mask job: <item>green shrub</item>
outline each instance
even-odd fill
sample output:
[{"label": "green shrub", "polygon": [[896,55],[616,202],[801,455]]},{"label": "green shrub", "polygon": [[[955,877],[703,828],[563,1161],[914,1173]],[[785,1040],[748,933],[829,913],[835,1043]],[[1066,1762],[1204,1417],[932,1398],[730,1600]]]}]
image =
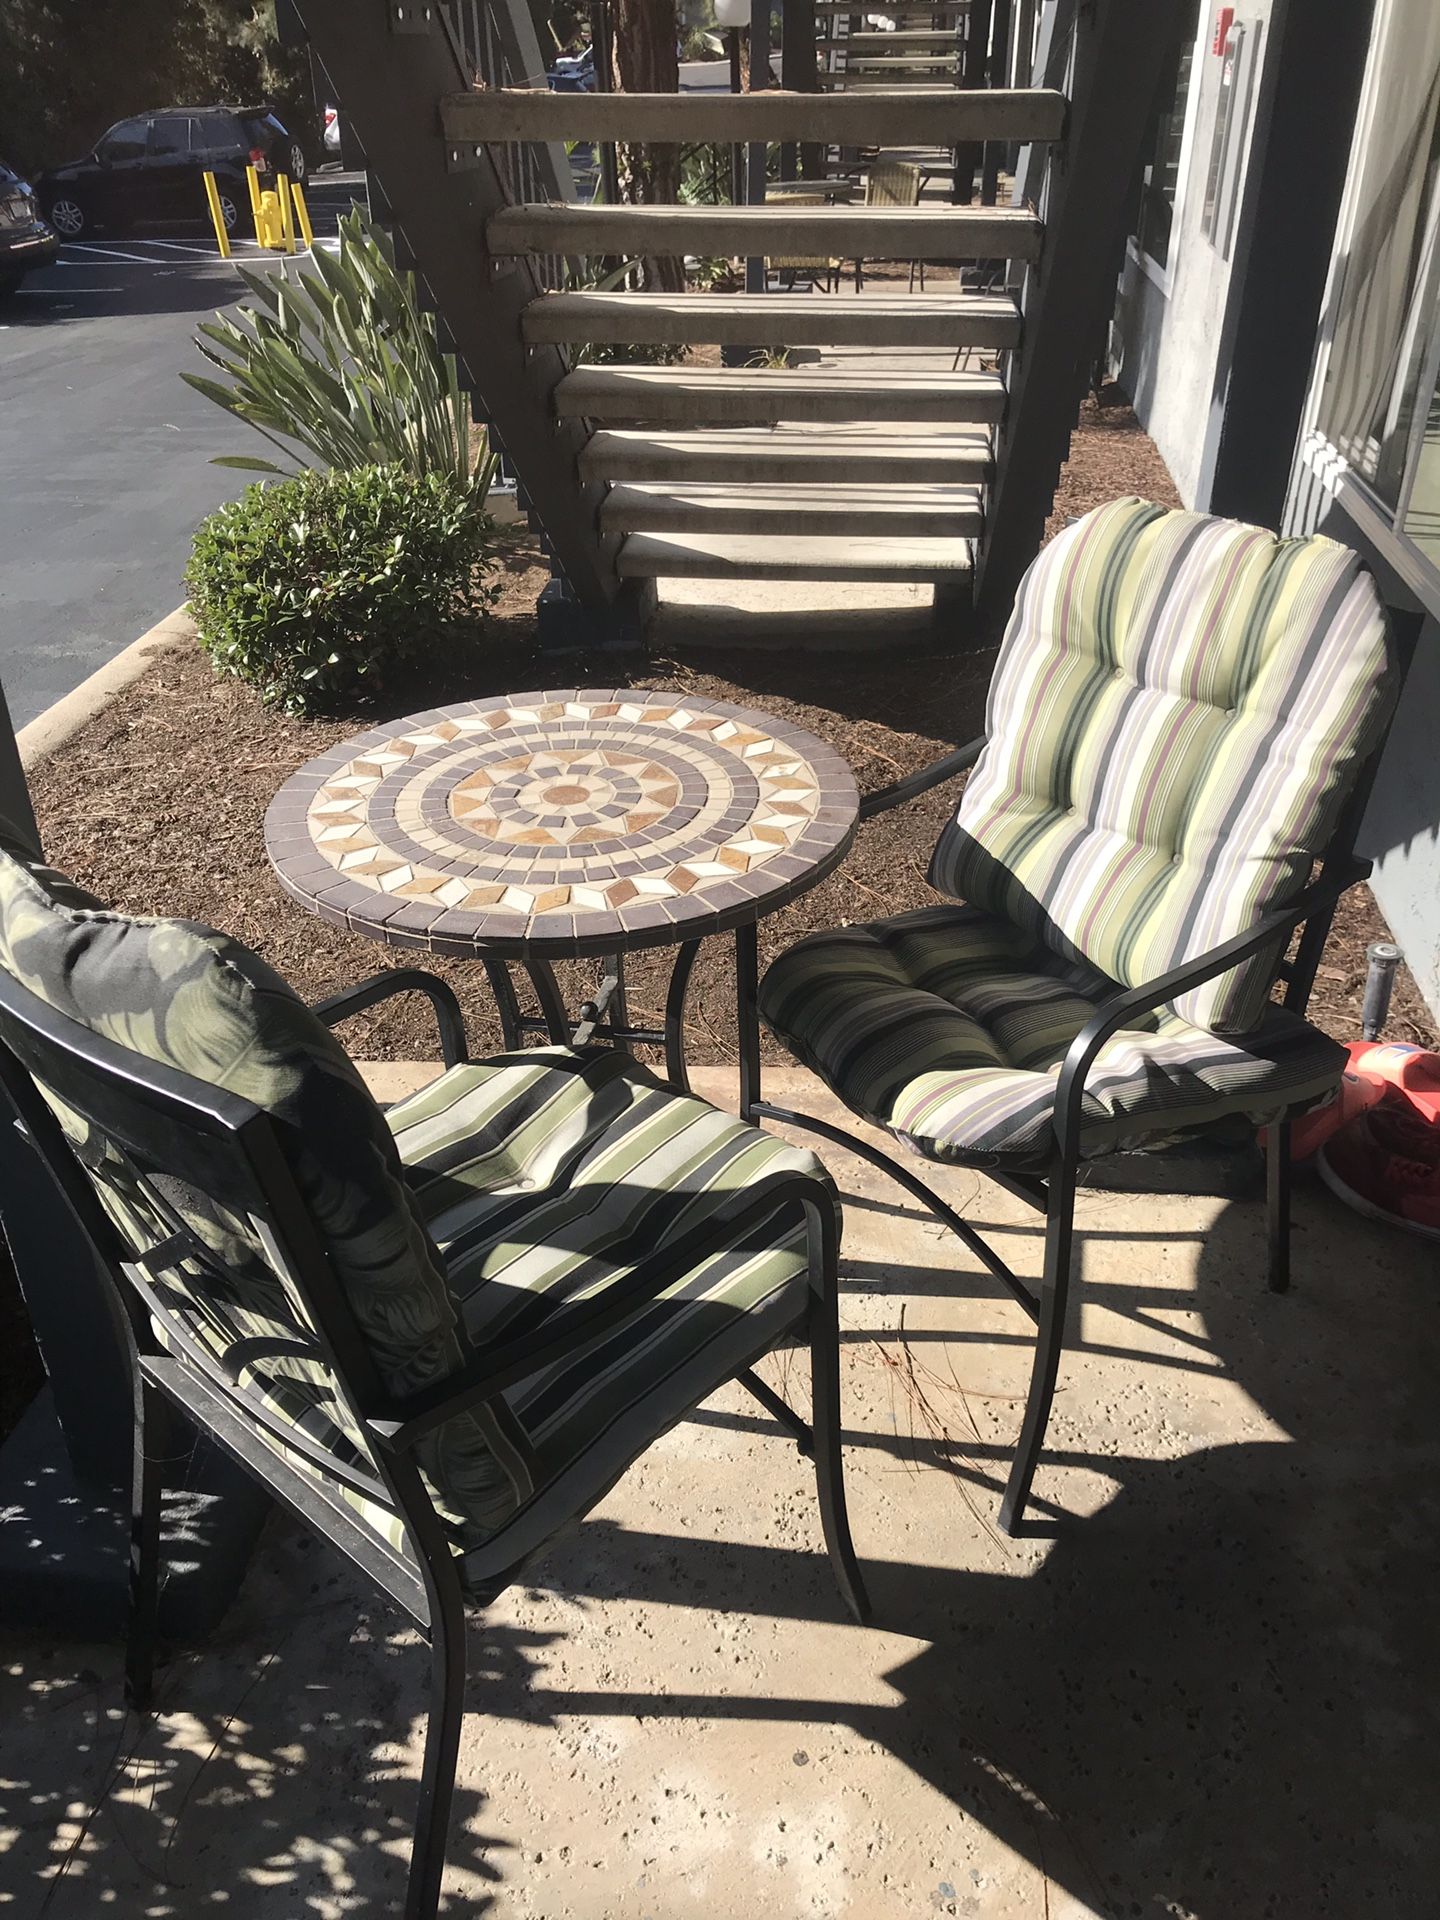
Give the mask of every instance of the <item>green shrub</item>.
[{"label": "green shrub", "polygon": [[491,599],[476,571],[489,556],[492,523],[476,508],[473,490],[451,474],[412,475],[397,467],[366,466],[329,473],[310,472],[270,485],[255,484],[203,521],[196,534],[186,582],[201,641],[219,670],[253,684],[265,700],[295,715],[323,711],[434,649],[456,620]]}]

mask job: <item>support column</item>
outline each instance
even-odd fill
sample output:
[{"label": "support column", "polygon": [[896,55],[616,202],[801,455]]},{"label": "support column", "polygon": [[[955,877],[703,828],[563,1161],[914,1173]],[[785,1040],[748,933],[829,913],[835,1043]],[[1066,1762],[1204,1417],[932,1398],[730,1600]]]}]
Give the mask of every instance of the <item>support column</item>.
[{"label": "support column", "polygon": [[1281,0],[1272,13],[1246,178],[1237,257],[1231,275],[1196,507],[1277,529],[1282,520],[1296,442],[1299,435],[1370,41],[1374,0]]}]

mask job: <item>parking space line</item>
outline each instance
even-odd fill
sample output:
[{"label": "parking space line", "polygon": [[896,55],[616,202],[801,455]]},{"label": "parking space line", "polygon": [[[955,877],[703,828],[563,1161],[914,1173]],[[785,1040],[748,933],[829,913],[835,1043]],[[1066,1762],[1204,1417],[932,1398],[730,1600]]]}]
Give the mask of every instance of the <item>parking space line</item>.
[{"label": "parking space line", "polygon": [[180,252],[189,255],[198,255],[215,259],[219,257],[214,244],[202,241],[181,242],[147,238],[137,244]]},{"label": "parking space line", "polygon": [[[88,242],[66,242],[65,247],[73,252],[83,252],[87,257],[112,259],[130,263],[152,266],[163,264],[153,255],[136,254]],[[67,260],[62,252],[59,264],[73,265],[84,264],[80,261]]]}]

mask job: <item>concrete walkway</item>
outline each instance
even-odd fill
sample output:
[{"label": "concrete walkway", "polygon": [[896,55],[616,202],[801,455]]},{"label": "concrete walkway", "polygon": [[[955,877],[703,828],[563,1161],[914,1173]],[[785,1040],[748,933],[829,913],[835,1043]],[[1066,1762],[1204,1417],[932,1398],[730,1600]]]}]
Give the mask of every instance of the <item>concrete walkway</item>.
[{"label": "concrete walkway", "polygon": [[[808,1468],[741,1391],[726,1391],[671,1434],[471,1635],[472,1681],[445,1913],[508,1920],[888,1920],[942,1914],[1030,1920],[1137,1915],[1146,1920],[1431,1920],[1437,1875],[1436,1380],[1440,1375],[1440,1307],[1433,1250],[1350,1216],[1317,1184],[1301,1183],[1293,1295],[1265,1294],[1258,1204],[1086,1195],[1083,1301],[1038,1487],[1044,1533],[1012,1543],[993,1524],[1030,1355],[1026,1321],[952,1244],[847,1153],[828,1156],[847,1193],[844,1389],[851,1513],[878,1620],[864,1632],[845,1623],[823,1559]],[[418,1761],[426,1663],[415,1634],[327,1549],[277,1520],[223,1634],[165,1670],[162,1717],[144,1726],[123,1714],[113,1649],[0,1645],[0,1906],[17,1920],[216,1914],[258,1920],[397,1913]],[[955,1174],[944,1189],[1033,1273],[1037,1250],[1029,1217],[975,1175]],[[798,1073],[766,1075],[768,1092],[819,1098]],[[776,1356],[767,1373],[803,1391],[803,1362]],[[699,1076],[711,1097],[729,1097],[720,1072]]]}]

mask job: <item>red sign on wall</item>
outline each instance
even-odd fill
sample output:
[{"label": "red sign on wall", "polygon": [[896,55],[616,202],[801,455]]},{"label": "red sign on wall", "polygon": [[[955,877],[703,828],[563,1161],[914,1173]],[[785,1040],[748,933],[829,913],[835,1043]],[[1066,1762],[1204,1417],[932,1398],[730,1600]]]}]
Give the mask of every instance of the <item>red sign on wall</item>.
[{"label": "red sign on wall", "polygon": [[1234,7],[1223,7],[1218,10],[1214,38],[1212,44],[1212,53],[1218,56],[1223,56],[1227,49],[1228,38],[1234,19]]}]

